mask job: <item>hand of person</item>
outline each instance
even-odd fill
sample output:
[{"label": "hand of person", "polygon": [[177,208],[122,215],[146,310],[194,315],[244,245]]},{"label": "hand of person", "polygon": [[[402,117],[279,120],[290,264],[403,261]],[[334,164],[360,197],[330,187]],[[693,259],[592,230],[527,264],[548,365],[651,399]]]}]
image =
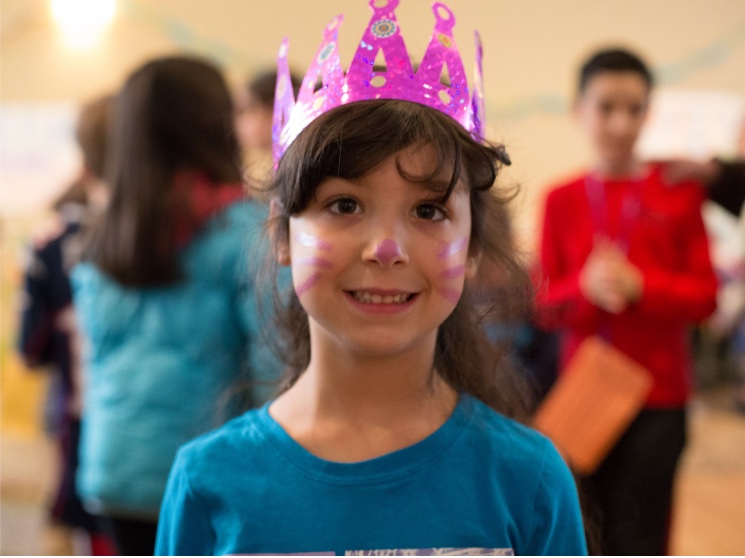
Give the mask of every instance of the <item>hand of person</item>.
[{"label": "hand of person", "polygon": [[705,161],[701,161],[690,159],[674,159],[661,162],[663,169],[663,179],[670,185],[674,185],[687,180],[695,180],[703,183],[707,185],[714,181],[721,171],[720,164],[714,159]]},{"label": "hand of person", "polygon": [[585,297],[591,302],[609,313],[618,314],[624,311],[630,303],[636,302],[641,297],[643,286],[643,277],[638,268],[629,262],[625,255],[618,247],[608,240],[604,239],[598,242],[587,259],[580,275],[580,287]]}]

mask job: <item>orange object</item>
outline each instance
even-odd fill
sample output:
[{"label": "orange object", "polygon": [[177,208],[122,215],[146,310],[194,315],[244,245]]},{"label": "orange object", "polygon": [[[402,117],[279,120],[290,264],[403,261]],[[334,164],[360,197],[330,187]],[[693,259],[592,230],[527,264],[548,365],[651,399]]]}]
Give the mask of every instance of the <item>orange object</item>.
[{"label": "orange object", "polygon": [[648,370],[600,338],[596,336],[585,340],[567,365],[566,369],[539,408],[534,418],[533,426],[552,440],[572,469],[582,474],[589,474],[594,471],[642,408],[652,385],[652,376]]}]

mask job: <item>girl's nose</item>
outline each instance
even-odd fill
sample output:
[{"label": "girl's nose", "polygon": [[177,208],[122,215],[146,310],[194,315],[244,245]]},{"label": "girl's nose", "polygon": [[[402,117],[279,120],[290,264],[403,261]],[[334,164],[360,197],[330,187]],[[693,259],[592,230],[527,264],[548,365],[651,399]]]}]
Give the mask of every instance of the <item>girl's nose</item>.
[{"label": "girl's nose", "polygon": [[396,265],[404,264],[408,261],[408,257],[400,244],[392,239],[387,238],[381,240],[377,243],[369,247],[368,252],[365,259],[378,264],[385,269],[389,269]]}]

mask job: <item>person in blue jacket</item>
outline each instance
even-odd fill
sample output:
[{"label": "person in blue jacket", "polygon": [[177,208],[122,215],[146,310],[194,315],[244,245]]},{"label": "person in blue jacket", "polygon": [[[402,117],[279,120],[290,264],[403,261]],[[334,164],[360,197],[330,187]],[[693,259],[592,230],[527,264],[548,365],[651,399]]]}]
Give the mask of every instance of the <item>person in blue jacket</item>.
[{"label": "person in blue jacket", "polygon": [[[481,326],[483,308],[473,303],[482,270],[498,271],[502,289],[492,308],[498,319],[510,322],[525,311],[529,281],[513,247],[507,204],[510,194],[494,186],[499,167],[509,161],[502,147],[484,142],[471,117],[458,120],[437,108],[440,71],[430,56],[432,82],[422,89],[395,50],[384,51],[389,70],[371,81],[368,54],[356,56],[343,84],[326,83],[315,93],[315,75],[309,72],[288,121],[275,120],[276,174],[268,189],[272,200],[271,230],[276,264],[291,267],[294,290],[289,299],[278,297],[277,313],[288,369],[280,396],[179,449],[161,509],[156,554],[169,555],[281,554],[380,555],[586,554],[587,550],[576,487],[570,471],[549,439],[516,421],[528,410],[503,345],[492,345]],[[360,45],[376,53],[375,40],[400,39],[392,11],[397,3],[373,1],[374,20]],[[314,63],[329,64],[323,80],[338,78],[334,20]],[[448,27],[433,36],[432,51],[453,47]],[[441,4],[435,5],[437,20],[452,27],[452,14]],[[382,81],[393,83],[384,100],[373,97]],[[277,99],[290,77],[280,71]],[[408,90],[416,100],[395,97]],[[309,123],[302,118],[316,110]]]},{"label": "person in blue jacket", "polygon": [[[176,56],[152,60],[133,72],[116,98],[109,166],[110,203],[99,224],[94,227],[84,261],[73,270],[73,294],[80,330],[85,341],[83,414],[78,485],[80,496],[86,508],[103,517],[121,555],[153,554],[158,515],[168,475],[178,447],[243,410],[266,400],[281,369],[262,341],[254,274],[257,261],[262,260],[262,232],[266,208],[248,198],[242,183],[239,148],[233,126],[233,108],[229,92],[220,71],[210,63],[190,57]],[[248,384],[248,390],[236,390],[239,383]]]},{"label": "person in blue jacket", "polygon": [[100,531],[96,518],[84,509],[77,495],[76,486],[81,406],[79,354],[69,273],[80,258],[88,222],[106,206],[107,189],[102,179],[104,175],[108,130],[113,104],[113,96],[107,94],[85,103],[81,108],[76,122],[75,135],[83,159],[78,177],[53,204],[56,216],[34,239],[24,276],[18,339],[18,350],[29,370],[46,370],[50,376],[44,415],[44,430],[55,440],[58,450],[59,464],[56,488],[50,503],[50,521],[66,528],[74,553],[84,555],[98,555],[110,553],[111,543]]}]

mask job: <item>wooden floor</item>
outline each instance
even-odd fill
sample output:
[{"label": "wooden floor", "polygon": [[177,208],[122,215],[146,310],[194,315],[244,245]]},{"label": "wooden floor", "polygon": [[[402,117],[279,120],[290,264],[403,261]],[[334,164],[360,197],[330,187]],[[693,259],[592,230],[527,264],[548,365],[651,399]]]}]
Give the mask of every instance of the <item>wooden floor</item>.
[{"label": "wooden floor", "polygon": [[[698,397],[691,406],[691,434],[678,487],[672,538],[672,552],[681,555],[745,555],[745,415],[734,412],[727,390],[718,389]],[[72,548],[64,532],[50,528],[45,524],[44,503],[52,483],[55,450],[38,437],[3,435],[0,439],[0,555],[50,555],[70,553]]]},{"label": "wooden floor", "polygon": [[690,420],[690,441],[684,457],[682,470],[677,487],[677,503],[673,517],[672,553],[682,555],[745,555],[745,414],[734,412],[729,390],[717,390],[695,400],[691,407]]}]

